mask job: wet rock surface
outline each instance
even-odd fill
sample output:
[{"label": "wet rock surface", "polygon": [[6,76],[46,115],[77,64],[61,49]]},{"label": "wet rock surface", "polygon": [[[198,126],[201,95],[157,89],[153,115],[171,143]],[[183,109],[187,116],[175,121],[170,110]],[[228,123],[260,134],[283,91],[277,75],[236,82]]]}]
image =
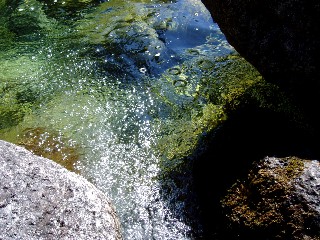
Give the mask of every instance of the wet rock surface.
[{"label": "wet rock surface", "polygon": [[0,141],[0,223],[0,239],[121,239],[120,227],[115,210],[110,202],[105,195],[80,176],[70,172],[57,164],[47,159],[35,156],[23,148],[3,141]]},{"label": "wet rock surface", "polygon": [[273,157],[267,157],[255,164],[249,173],[247,177],[239,181],[232,186],[222,201],[222,205],[227,218],[227,223],[233,231],[237,238],[244,239],[319,239],[320,229],[319,219],[320,219],[319,189],[320,183],[320,166],[318,161],[304,160],[294,157],[279,158]]}]

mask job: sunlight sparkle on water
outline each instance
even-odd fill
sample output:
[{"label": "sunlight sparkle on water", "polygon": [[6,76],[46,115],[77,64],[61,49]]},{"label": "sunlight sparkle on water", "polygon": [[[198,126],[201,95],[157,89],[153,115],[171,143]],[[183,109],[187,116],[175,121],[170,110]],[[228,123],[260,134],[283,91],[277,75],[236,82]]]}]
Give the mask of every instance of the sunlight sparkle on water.
[{"label": "sunlight sparkle on water", "polygon": [[[38,149],[40,154],[46,151],[57,150],[58,154],[51,156],[65,160],[69,157],[68,170],[77,171],[109,196],[116,207],[126,240],[133,239],[190,239],[194,230],[185,219],[185,202],[177,200],[181,194],[187,194],[185,188],[179,188],[171,178],[164,183],[159,180],[163,157],[156,149],[163,126],[174,121],[170,116],[176,114],[176,108],[190,102],[191,96],[182,95],[194,78],[184,74],[180,66],[183,61],[201,56],[213,45],[219,49],[214,54],[222,54],[230,49],[220,31],[198,0],[158,1],[103,1],[99,4],[94,1],[53,1],[52,9],[45,9],[45,5],[36,0],[23,1],[17,8],[21,18],[17,23],[30,19],[28,14],[34,18],[35,27],[24,35],[16,30],[18,37],[7,40],[14,47],[8,47],[8,51],[0,52],[1,92],[0,97],[7,96],[10,104],[24,109],[18,114],[14,113],[20,117],[16,124],[5,129],[3,136],[10,140],[16,140],[18,131],[21,144]],[[79,6],[93,3],[97,4],[84,9]],[[170,193],[165,193],[164,185],[170,186]],[[169,78],[163,77],[169,68]],[[26,2],[32,7],[24,8]],[[57,5],[60,9],[55,13]]]}]

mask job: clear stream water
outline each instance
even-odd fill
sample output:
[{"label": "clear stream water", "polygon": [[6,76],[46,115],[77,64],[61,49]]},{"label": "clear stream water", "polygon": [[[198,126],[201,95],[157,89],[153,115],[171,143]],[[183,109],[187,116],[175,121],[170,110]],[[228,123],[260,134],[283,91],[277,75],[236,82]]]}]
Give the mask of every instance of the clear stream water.
[{"label": "clear stream water", "polygon": [[[163,172],[163,163],[172,161],[177,156],[168,150],[172,147],[166,137],[176,134],[175,129],[182,124],[190,121],[195,102],[201,108],[207,104],[207,100],[194,98],[202,73],[211,67],[211,63],[201,60],[202,70],[195,65],[199,59],[207,59],[226,55],[233,51],[203,5],[199,0],[179,0],[175,1],[157,0],[120,0],[98,1],[26,0],[12,1],[0,0],[0,119],[0,138],[22,145],[36,153],[53,159],[85,177],[105,193],[115,205],[122,225],[124,239],[192,239],[201,237],[202,228],[196,217],[197,208],[188,185],[191,177],[187,171],[180,185],[175,179],[159,177]],[[190,207],[195,214],[188,214]]]}]

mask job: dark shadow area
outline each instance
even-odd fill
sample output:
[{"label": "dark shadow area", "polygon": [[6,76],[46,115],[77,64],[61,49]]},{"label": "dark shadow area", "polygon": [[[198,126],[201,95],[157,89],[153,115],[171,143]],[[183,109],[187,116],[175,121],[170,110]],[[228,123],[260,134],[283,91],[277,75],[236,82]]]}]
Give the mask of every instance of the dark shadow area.
[{"label": "dark shadow area", "polygon": [[283,113],[275,112],[266,109],[262,109],[254,105],[249,105],[241,108],[229,115],[228,120],[214,132],[204,139],[207,148],[195,161],[193,172],[195,189],[198,196],[202,222],[204,227],[204,239],[257,239],[256,236],[238,236],[239,232],[235,233],[230,230],[227,225],[221,207],[221,199],[236,180],[246,176],[254,161],[258,161],[267,156],[284,157],[291,156],[295,156],[306,159],[319,159],[320,154],[315,142],[314,132],[311,128],[299,125]]},{"label": "dark shadow area", "polygon": [[[215,240],[238,239],[244,240],[253,239],[260,239],[261,233],[257,236],[241,235],[241,229],[231,229],[228,225],[221,206],[221,200],[226,194],[228,189],[239,179],[244,179],[252,167],[252,163],[260,160],[267,156],[283,157],[294,156],[304,159],[319,159],[320,154],[315,137],[315,131],[308,124],[295,121],[286,113],[273,111],[269,109],[259,107],[256,103],[249,103],[228,114],[228,119],[214,131],[203,136],[199,143],[198,149],[190,156],[184,160],[185,164],[178,169],[166,174],[166,179],[162,184],[162,194],[173,214],[183,219],[192,229],[190,233],[190,239],[211,239]],[[266,239],[270,239],[266,233]]]},{"label": "dark shadow area", "polygon": [[189,161],[188,164],[184,165],[185,171],[172,171],[168,174],[166,174],[164,179],[161,182],[161,194],[162,202],[166,203],[174,217],[185,223],[185,224],[191,228],[187,232],[187,239],[203,239],[204,235],[204,231],[202,223],[200,220],[201,218],[201,212],[198,195],[195,189],[192,171],[192,165],[193,159],[186,159],[186,161]]}]

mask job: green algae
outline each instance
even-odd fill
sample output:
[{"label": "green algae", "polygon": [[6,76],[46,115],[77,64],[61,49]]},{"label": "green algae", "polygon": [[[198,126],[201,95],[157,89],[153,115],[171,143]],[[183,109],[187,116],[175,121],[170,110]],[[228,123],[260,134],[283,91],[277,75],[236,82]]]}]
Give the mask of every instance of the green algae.
[{"label": "green algae", "polygon": [[32,111],[32,106],[36,103],[38,99],[41,86],[37,85],[37,81],[36,79],[40,69],[39,63],[35,62],[31,60],[27,57],[20,57],[15,59],[10,60],[4,59],[1,60],[0,71],[2,75],[0,79],[0,114],[1,118],[0,122],[0,129],[16,125],[23,119],[24,115]]},{"label": "green algae", "polygon": [[[162,122],[160,129],[162,129],[161,136],[159,141],[155,148],[159,153],[167,162],[164,163],[165,172],[170,172],[170,166],[174,169],[179,166],[199,150],[204,148],[201,142],[208,142],[205,139],[228,119],[228,115],[249,104],[256,104],[259,108],[268,109],[271,111],[282,112],[293,117],[299,114],[285,95],[275,86],[265,82],[257,70],[237,54],[213,59],[209,59],[201,56],[185,62],[181,65],[167,70],[162,76],[161,80],[153,86],[153,92],[171,111],[170,121]],[[178,86],[175,84],[178,79],[184,79],[187,83]]]},{"label": "green algae", "polygon": [[[0,26],[0,34],[1,36],[0,41],[0,45],[1,49],[4,49],[10,47],[14,38],[15,35],[8,29],[4,26]],[[0,22],[4,22],[1,20],[0,18]]]},{"label": "green algae", "polygon": [[205,132],[209,132],[216,128],[219,124],[225,120],[225,116],[223,110],[219,105],[208,104],[203,107],[202,111],[201,116],[197,115],[192,115],[190,120],[188,121],[182,118],[181,120],[175,120],[171,122],[166,122],[166,125],[162,127],[165,129],[167,128],[173,130],[162,137],[159,141],[156,149],[162,153],[165,156],[166,160],[177,160],[182,159],[193,154],[198,144],[201,135]]},{"label": "green algae", "polygon": [[25,115],[31,111],[31,106],[32,106],[29,102],[23,103],[19,102],[17,98],[13,96],[11,92],[2,91],[1,86],[0,89],[0,129],[8,128],[16,125],[22,120]]},{"label": "green algae", "polygon": [[2,73],[0,85],[0,110],[1,120],[0,129],[16,125],[23,120],[24,116],[32,111],[43,100],[42,96],[46,93],[43,92],[43,84],[41,84],[41,79],[39,79],[39,75],[41,75],[42,69],[41,62],[35,61],[27,56],[18,56],[14,59],[9,60],[6,54],[2,60],[1,58],[0,72]]},{"label": "green algae", "polygon": [[6,5],[6,1],[2,0],[0,2],[0,20],[1,24],[0,29],[0,37],[1,35],[0,42],[0,48],[2,51],[6,49],[11,46],[12,42],[14,38],[15,34],[9,30],[8,25],[8,15]]},{"label": "green algae", "polygon": [[29,0],[27,1],[23,1],[13,12],[9,18],[9,24],[10,30],[16,34],[21,35],[34,33],[39,31],[47,27],[49,22],[42,8],[42,4],[41,4],[37,1],[33,0]]}]

